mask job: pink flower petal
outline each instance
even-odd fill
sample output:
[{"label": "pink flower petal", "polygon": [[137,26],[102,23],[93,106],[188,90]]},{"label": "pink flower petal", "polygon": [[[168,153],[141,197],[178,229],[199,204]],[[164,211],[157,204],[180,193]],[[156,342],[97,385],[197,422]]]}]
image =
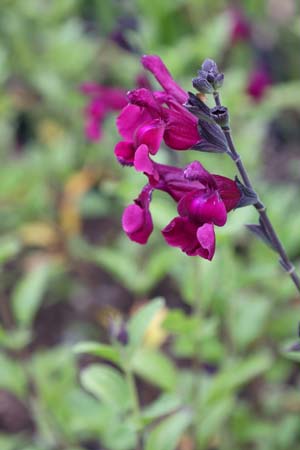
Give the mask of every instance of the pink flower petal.
[{"label": "pink flower petal", "polygon": [[253,71],[250,75],[247,86],[246,90],[248,95],[252,97],[253,101],[258,102],[262,100],[268,88],[272,85],[272,81],[270,76],[266,69],[262,67],[262,68],[259,67]]},{"label": "pink flower petal", "polygon": [[184,176],[187,180],[192,181],[198,181],[204,185],[207,186],[215,187],[215,184],[213,176],[207,171],[199,161],[194,161],[188,165],[184,170]]},{"label": "pink flower petal", "polygon": [[125,209],[122,218],[122,226],[124,230],[127,234],[131,234],[136,232],[143,226],[144,220],[144,214],[143,209],[139,206],[135,204],[131,204]]},{"label": "pink flower petal", "polygon": [[161,113],[161,107],[159,102],[155,98],[152,91],[145,88],[139,88],[141,89],[136,89],[128,92],[127,94],[129,102],[134,105],[144,108],[147,108],[149,115],[153,118],[159,117]]},{"label": "pink flower petal", "polygon": [[226,177],[221,176],[217,175],[212,175],[214,179],[219,193],[221,198],[225,205],[227,213],[236,207],[241,197],[241,194],[237,186],[236,182]]},{"label": "pink flower petal", "polygon": [[210,223],[206,223],[197,229],[197,238],[200,245],[203,251],[206,252],[205,258],[209,260],[213,258],[215,251],[215,237],[214,228],[212,224]]},{"label": "pink flower petal", "polygon": [[120,164],[125,165],[133,165],[135,154],[135,150],[134,146],[132,142],[122,141],[118,143],[117,143],[114,150],[115,155],[117,158]]},{"label": "pink flower petal", "polygon": [[206,259],[212,259],[214,252],[214,240],[213,225],[208,224],[198,227],[187,219],[189,218],[176,217],[161,231],[167,243],[171,246],[178,247],[189,256],[200,256]]},{"label": "pink flower petal", "polygon": [[217,192],[208,193],[204,190],[202,191],[198,190],[189,193],[183,196],[178,205],[178,211],[181,216],[187,216],[191,220],[197,224],[201,224],[211,222],[218,226],[222,226],[226,223],[227,217],[226,209],[224,204]]},{"label": "pink flower petal", "polygon": [[117,127],[120,134],[124,139],[129,140],[133,140],[134,135],[138,127],[142,126],[147,120],[152,120],[152,118],[148,112],[145,109],[135,105],[130,104],[124,107],[119,115],[116,121]]},{"label": "pink flower petal", "polygon": [[166,124],[166,129],[164,135],[164,139],[166,144],[171,148],[177,150],[184,150],[188,149],[192,147],[201,140],[197,127],[197,119],[192,114],[181,111],[177,111],[165,108],[164,112]]},{"label": "pink flower petal", "polygon": [[186,92],[175,82],[170,73],[162,61],[158,56],[154,55],[144,55],[141,60],[144,67],[152,73],[163,88],[166,92],[173,96],[178,102],[182,104],[186,101],[188,96]]},{"label": "pink flower petal", "polygon": [[148,147],[144,144],[143,144],[138,147],[138,148],[135,153],[134,162],[134,166],[136,170],[140,172],[144,172],[148,175],[152,175],[155,177],[156,173],[155,172],[154,165],[150,158],[149,157],[149,151]]},{"label": "pink flower petal", "polygon": [[95,142],[99,141],[102,135],[101,125],[100,121],[96,120],[93,117],[88,119],[85,125],[85,134],[88,140]]},{"label": "pink flower petal", "polygon": [[199,244],[196,235],[197,230],[197,226],[189,221],[188,218],[176,217],[161,231],[167,243],[171,246],[179,247],[184,252],[188,255],[192,256],[197,255]]},{"label": "pink flower petal", "polygon": [[147,123],[138,129],[136,136],[137,143],[138,145],[145,144],[148,148],[151,154],[156,154],[160,147],[163,138],[163,134],[165,129],[165,124],[160,120],[156,118],[153,122]]},{"label": "pink flower petal", "polygon": [[83,94],[88,95],[92,95],[101,94],[103,89],[102,86],[94,82],[85,82],[80,85],[80,90]]},{"label": "pink flower petal", "polygon": [[139,196],[135,201],[135,203],[128,206],[124,211],[122,218],[122,226],[125,232],[131,240],[144,245],[147,241],[153,230],[153,226],[152,219],[149,209],[151,198],[152,189],[150,185],[146,185]]}]

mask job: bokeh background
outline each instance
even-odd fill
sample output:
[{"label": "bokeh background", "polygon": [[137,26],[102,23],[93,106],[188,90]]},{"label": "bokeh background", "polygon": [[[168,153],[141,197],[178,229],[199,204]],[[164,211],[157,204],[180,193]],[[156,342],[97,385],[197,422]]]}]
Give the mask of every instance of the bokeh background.
[{"label": "bokeh background", "polygon": [[[254,208],[248,207],[232,213],[226,226],[217,230],[217,252],[212,262],[184,255],[177,249],[166,246],[160,231],[174,215],[174,204],[157,192],[152,205],[155,230],[147,246],[139,246],[124,236],[120,221],[123,208],[135,198],[144,182],[143,175],[119,166],[112,151],[119,138],[115,125],[116,111],[104,97],[88,89],[91,82],[118,90],[122,94],[142,83],[157,84],[143,71],[139,61],[141,53],[159,54],[181,86],[190,91],[192,80],[205,57],[214,58],[226,75],[221,98],[231,111],[231,123],[236,144],[291,258],[300,268],[300,78],[300,6],[298,0],[249,0],[242,2],[194,0],[1,0],[0,29],[0,271],[0,450],[132,450],[140,448],[130,413],[124,408],[122,386],[105,380],[93,383],[93,375],[81,376],[92,365],[107,366],[125,380],[111,352],[104,355],[100,347],[91,355],[77,348],[79,342],[90,341],[106,344],[106,349],[120,350],[114,339],[116,328],[124,327],[146,305],[155,305],[146,323],[133,370],[143,420],[145,449],[155,450],[273,450],[300,449],[300,378],[296,352],[288,353],[289,344],[297,342],[297,326],[300,315],[300,301],[293,284],[278,266],[276,254],[250,235],[243,224],[258,222]],[[212,172],[234,177],[235,169],[225,156],[161,150],[165,162],[182,166],[197,158]]]}]

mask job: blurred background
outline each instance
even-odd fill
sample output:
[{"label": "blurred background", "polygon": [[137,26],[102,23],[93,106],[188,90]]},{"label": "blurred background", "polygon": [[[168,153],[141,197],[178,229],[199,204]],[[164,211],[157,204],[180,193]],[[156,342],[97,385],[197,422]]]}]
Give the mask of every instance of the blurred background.
[{"label": "blurred background", "polygon": [[[250,235],[243,224],[258,222],[254,208],[248,207],[232,213],[225,227],[217,229],[217,250],[213,262],[186,256],[177,249],[166,246],[160,231],[174,215],[174,203],[158,192],[151,203],[155,229],[147,246],[140,246],[128,240],[121,228],[122,209],[136,197],[144,183],[144,176],[117,164],[113,152],[118,136],[114,119],[124,104],[126,91],[137,86],[157,85],[142,69],[139,59],[143,53],[160,55],[179,84],[191,91],[191,82],[205,57],[214,58],[226,75],[221,97],[230,110],[234,140],[292,260],[300,267],[300,78],[300,5],[298,0],[252,0],[231,2],[198,0],[1,0],[0,29],[0,271],[0,450],[130,450],[139,448],[129,419],[122,408],[122,397],[114,396],[118,407],[112,408],[110,393],[107,398],[80,376],[93,363],[107,364],[102,354],[74,353],[74,345],[86,340],[111,345],[115,328],[131,319],[141,307],[159,296],[165,300],[148,321],[141,345],[144,357],[133,368],[140,406],[146,413],[146,450],[233,450],[273,450],[300,449],[300,380],[297,353],[285,354],[289,345],[297,341],[297,326],[300,315],[300,300],[292,283],[278,266],[276,254]],[[183,166],[198,157],[209,171],[232,177],[236,171],[226,156],[162,150],[164,162]],[[151,405],[163,398],[165,402],[157,415]]]}]

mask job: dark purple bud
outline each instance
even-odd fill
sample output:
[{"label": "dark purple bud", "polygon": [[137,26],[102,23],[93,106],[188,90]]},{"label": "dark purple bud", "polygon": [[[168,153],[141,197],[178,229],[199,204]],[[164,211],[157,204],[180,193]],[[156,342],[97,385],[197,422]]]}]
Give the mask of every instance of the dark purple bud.
[{"label": "dark purple bud", "polygon": [[111,323],[110,329],[110,333],[113,339],[114,339],[122,345],[125,346],[128,344],[128,333],[126,327],[126,325],[124,321],[116,320]]},{"label": "dark purple bud", "polygon": [[193,85],[199,92],[206,93],[211,93],[215,91],[221,87],[223,83],[224,79],[224,74],[219,72],[217,65],[214,61],[210,59],[206,59],[202,65],[202,68],[198,72],[198,77],[193,79]]},{"label": "dark purple bud", "polygon": [[300,352],[300,343],[298,342],[297,342],[293,344],[286,350],[289,352]]},{"label": "dark purple bud", "polygon": [[224,73],[219,73],[215,78],[214,83],[214,87],[216,90],[220,88],[221,87],[222,87],[224,80]]},{"label": "dark purple bud", "polygon": [[213,72],[217,73],[218,72],[218,68],[217,65],[214,60],[208,58],[207,60],[206,58],[202,65],[202,70],[209,72]]},{"label": "dark purple bud", "polygon": [[128,333],[126,328],[125,323],[122,323],[119,329],[119,331],[116,337],[117,341],[124,346],[126,346],[128,343]]},{"label": "dark purple bud", "polygon": [[215,78],[213,74],[212,73],[208,73],[206,77],[207,81],[210,83],[214,83]]}]

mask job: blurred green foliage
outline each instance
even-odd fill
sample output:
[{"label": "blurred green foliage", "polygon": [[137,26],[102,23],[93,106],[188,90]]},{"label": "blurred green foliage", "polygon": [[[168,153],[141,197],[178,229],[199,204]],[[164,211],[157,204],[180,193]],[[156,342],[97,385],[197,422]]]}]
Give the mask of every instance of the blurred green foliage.
[{"label": "blurred green foliage", "polygon": [[[229,51],[230,18],[227,2],[196,0],[123,0],[54,0],[2,0],[0,20],[0,158],[0,271],[0,450],[189,450],[238,449],[275,450],[298,449],[300,437],[299,414],[300,409],[298,353],[286,354],[289,343],[295,341],[300,302],[288,277],[278,269],[275,254],[249,235],[243,224],[257,221],[254,209],[246,208],[232,213],[225,227],[217,229],[217,251],[213,262],[190,258],[165,244],[159,231],[174,215],[174,205],[158,193],[151,206],[156,230],[145,248],[130,242],[121,230],[120,219],[123,207],[133,201],[143,183],[143,175],[119,167],[112,152],[118,138],[113,115],[105,121],[103,139],[98,143],[86,142],[82,118],[86,100],[79,92],[80,83],[90,80],[131,90],[140,71],[139,53],[159,53],[178,82],[188,89],[203,58],[212,57],[223,64],[226,76],[222,97],[230,112],[235,141],[289,254],[300,267],[299,148],[289,148],[287,137],[280,142],[283,159],[272,148],[271,134],[273,119],[299,113],[300,84],[295,62],[299,54],[299,11],[276,22],[272,1],[244,1],[245,13],[256,27],[267,26],[270,47],[278,48],[273,65],[278,72],[284,61],[295,61],[285,67],[285,76],[271,87],[265,100],[254,104],[244,92],[248,77],[258,55],[247,42],[240,42]],[[209,170],[232,177],[236,174],[230,161],[221,156],[181,152],[176,162],[182,166],[198,157]],[[133,51],[122,49],[112,39],[114,31],[123,32]],[[124,328],[129,340],[125,346],[118,341],[115,331]],[[162,151],[161,159],[170,163],[170,153]],[[258,41],[265,41],[257,31]],[[284,173],[282,160],[288,164]]]}]

